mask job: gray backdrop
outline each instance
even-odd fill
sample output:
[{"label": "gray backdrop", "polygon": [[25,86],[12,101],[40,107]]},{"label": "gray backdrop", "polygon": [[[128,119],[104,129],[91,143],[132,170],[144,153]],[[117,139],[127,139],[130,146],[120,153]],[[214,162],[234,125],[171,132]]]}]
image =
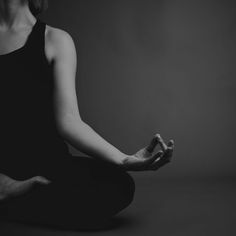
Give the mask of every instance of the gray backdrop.
[{"label": "gray backdrop", "polygon": [[[78,56],[77,90],[79,107],[82,118],[103,137],[125,153],[132,154],[147,145],[153,135],[159,131],[165,140],[173,138],[176,144],[174,159],[171,165],[153,175],[166,177],[213,176],[233,176],[236,168],[235,147],[236,121],[236,83],[235,79],[236,73],[235,65],[236,61],[236,3],[232,0],[161,0],[105,0],[50,0],[48,11],[44,14],[43,18],[49,25],[63,29],[70,33],[74,40],[76,45]],[[150,173],[140,173],[139,177]]]}]

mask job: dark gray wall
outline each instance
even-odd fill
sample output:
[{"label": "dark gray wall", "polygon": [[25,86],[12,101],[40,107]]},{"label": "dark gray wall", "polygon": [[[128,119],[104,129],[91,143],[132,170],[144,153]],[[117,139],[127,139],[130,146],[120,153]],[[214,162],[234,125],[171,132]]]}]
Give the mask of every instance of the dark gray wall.
[{"label": "dark gray wall", "polygon": [[50,0],[50,6],[44,17],[48,24],[65,30],[71,34],[76,44],[78,56],[78,101],[82,118],[107,140],[126,153],[132,154],[147,144],[155,132],[160,132],[166,140],[172,138],[176,141],[175,158],[172,164],[159,172],[157,176],[176,176],[203,175],[234,175],[236,167],[235,146],[236,122],[236,71],[235,67],[236,59],[236,5],[234,1],[220,0],[164,0],[160,1],[142,0],[106,0],[72,0],[68,1]]}]

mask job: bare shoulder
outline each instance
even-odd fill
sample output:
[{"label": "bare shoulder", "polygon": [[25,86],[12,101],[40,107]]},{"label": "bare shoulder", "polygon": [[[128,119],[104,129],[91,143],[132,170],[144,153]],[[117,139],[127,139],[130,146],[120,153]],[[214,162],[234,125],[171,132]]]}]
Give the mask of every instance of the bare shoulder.
[{"label": "bare shoulder", "polygon": [[45,39],[45,47],[46,55],[50,61],[61,55],[71,54],[72,56],[77,53],[76,52],[74,41],[69,33],[61,29],[49,26],[49,25],[46,26]]},{"label": "bare shoulder", "polygon": [[59,46],[61,46],[60,44],[72,44],[74,43],[72,38],[70,34],[67,32],[61,29],[53,27],[47,25],[46,28],[46,41],[50,42],[54,44],[59,44]]}]

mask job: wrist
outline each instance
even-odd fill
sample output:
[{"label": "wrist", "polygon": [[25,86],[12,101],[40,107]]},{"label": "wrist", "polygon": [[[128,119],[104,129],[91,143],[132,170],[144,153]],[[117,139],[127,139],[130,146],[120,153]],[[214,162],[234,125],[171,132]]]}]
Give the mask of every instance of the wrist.
[{"label": "wrist", "polygon": [[121,153],[119,156],[119,157],[116,162],[116,163],[119,167],[124,168],[126,167],[126,163],[129,155],[125,154],[126,153]]}]

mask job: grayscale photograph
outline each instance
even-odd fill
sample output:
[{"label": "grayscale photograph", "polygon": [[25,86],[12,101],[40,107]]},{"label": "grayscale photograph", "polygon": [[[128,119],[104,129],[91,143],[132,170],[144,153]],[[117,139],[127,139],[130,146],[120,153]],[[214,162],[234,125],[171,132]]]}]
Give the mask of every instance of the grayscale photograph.
[{"label": "grayscale photograph", "polygon": [[76,235],[111,236],[236,236],[236,158],[234,152],[236,137],[236,1],[231,0],[22,0],[0,0],[0,126],[1,144],[0,171],[0,236],[71,236]]}]

